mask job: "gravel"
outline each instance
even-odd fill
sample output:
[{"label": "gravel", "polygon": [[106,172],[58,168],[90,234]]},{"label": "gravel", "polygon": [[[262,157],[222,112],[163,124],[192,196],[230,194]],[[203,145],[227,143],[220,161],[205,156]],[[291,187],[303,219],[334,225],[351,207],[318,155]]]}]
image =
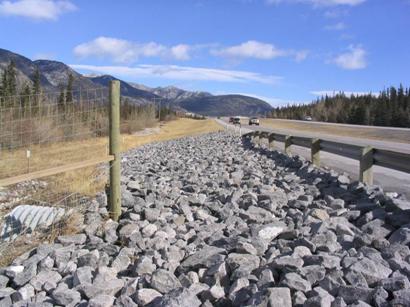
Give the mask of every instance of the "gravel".
[{"label": "gravel", "polygon": [[100,194],[86,208],[84,229],[80,234],[58,237],[54,244],[44,244],[14,260],[11,266],[0,269],[0,306],[55,305],[76,306],[253,306],[410,306],[410,203],[400,195],[383,193],[380,187],[351,182],[348,176],[326,169],[319,169],[297,156],[291,157],[252,144],[249,137],[240,138],[224,133],[213,133],[200,136],[146,145],[125,154],[122,159],[122,214],[118,223],[108,219],[106,194]]}]

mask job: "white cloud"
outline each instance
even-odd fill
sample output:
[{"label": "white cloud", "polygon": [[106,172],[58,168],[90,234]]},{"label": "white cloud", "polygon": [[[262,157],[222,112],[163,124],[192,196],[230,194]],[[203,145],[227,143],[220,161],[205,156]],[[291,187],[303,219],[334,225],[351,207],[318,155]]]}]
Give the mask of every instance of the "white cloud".
[{"label": "white cloud", "polygon": [[180,45],[173,46],[171,49],[171,53],[174,58],[180,60],[188,60],[192,57],[190,55],[191,47],[187,45],[183,44],[178,44]]},{"label": "white cloud", "polygon": [[296,62],[300,62],[306,59],[309,53],[309,51],[305,50],[301,50],[303,51],[297,51],[293,52],[295,59]]},{"label": "white cloud", "polygon": [[117,63],[128,63],[136,61],[141,57],[155,57],[172,58],[178,60],[190,60],[190,55],[191,47],[187,45],[181,44],[169,47],[154,42],[144,43],[137,43],[122,39],[101,36],[91,41],[79,45],[74,48],[74,54],[79,57],[86,57],[95,56],[103,58],[104,57],[108,57]]},{"label": "white cloud", "polygon": [[359,46],[355,46],[351,45],[348,52],[338,55],[332,62],[338,66],[344,69],[349,70],[354,70],[363,69],[367,67],[366,52],[363,48]]},{"label": "white cloud", "polygon": [[57,20],[60,15],[64,13],[76,10],[76,6],[72,2],[64,0],[59,1],[51,0],[19,0],[17,1],[2,1],[0,4],[0,14],[8,16],[17,16],[26,17],[39,20]]},{"label": "white cloud", "polygon": [[334,31],[340,31],[346,29],[346,24],[342,22],[338,22],[338,23],[325,26],[325,30]]},{"label": "white cloud", "polygon": [[240,58],[251,58],[263,60],[268,60],[279,57],[294,56],[296,61],[302,61],[307,57],[308,53],[307,51],[300,51],[288,50],[280,49],[271,44],[251,40],[241,44],[233,46],[217,49],[211,50],[211,54],[224,57],[237,59]]},{"label": "white cloud", "polygon": [[348,15],[348,10],[344,8],[338,7],[333,7],[324,12],[324,17],[331,19],[334,19],[343,17],[347,15]]},{"label": "white cloud", "polygon": [[247,42],[234,46],[212,51],[214,55],[237,58],[249,58],[264,59],[264,60],[287,55],[286,54],[286,51],[276,48],[274,45],[255,41],[247,41]]},{"label": "white cloud", "polygon": [[365,2],[367,0],[266,0],[266,3],[270,4],[291,3],[307,3],[316,6],[323,6],[321,7],[327,6],[327,7],[344,5],[349,6],[355,6]]},{"label": "white cloud", "polygon": [[347,96],[352,96],[350,95],[359,96],[363,96],[371,94],[371,95],[376,97],[380,95],[379,94],[370,92],[366,92],[350,91],[330,90],[320,90],[318,91],[311,91],[310,94],[320,97],[324,96],[333,97],[342,92]]},{"label": "white cloud", "polygon": [[108,74],[132,78],[141,78],[145,77],[152,78],[158,78],[176,80],[214,81],[221,82],[231,82],[246,83],[253,82],[274,85],[278,83],[282,78],[277,76],[259,74],[254,72],[234,70],[225,70],[209,68],[205,68],[171,65],[138,65],[134,67],[122,66],[107,66],[79,65],[74,64],[70,65],[73,69],[90,72]]}]

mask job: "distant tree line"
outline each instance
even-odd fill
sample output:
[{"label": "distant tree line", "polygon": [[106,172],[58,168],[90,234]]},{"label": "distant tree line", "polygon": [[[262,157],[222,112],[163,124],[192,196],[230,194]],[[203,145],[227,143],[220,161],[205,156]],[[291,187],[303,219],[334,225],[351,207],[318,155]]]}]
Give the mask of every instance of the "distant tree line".
[{"label": "distant tree line", "polygon": [[410,127],[410,88],[405,88],[401,85],[397,88],[391,87],[382,91],[377,96],[371,94],[360,96],[353,95],[347,96],[342,92],[332,97],[324,96],[309,104],[303,105],[289,105],[285,107],[274,108],[272,112],[269,116],[275,118],[292,119],[303,120],[306,116],[310,116],[314,120],[326,122],[342,123],[362,125],[388,126],[399,127]]}]

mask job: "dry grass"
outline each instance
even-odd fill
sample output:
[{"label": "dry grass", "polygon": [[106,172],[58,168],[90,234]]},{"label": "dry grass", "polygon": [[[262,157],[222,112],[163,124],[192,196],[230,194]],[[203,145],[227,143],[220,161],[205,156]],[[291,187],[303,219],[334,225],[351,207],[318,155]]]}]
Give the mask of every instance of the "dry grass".
[{"label": "dry grass", "polygon": [[378,128],[352,127],[328,124],[324,124],[311,122],[303,122],[269,119],[261,119],[261,125],[263,126],[278,129],[284,129],[305,132],[319,133],[324,134],[368,139],[379,140],[384,140],[393,142],[410,143],[410,131],[400,130],[394,130],[387,128]]},{"label": "dry grass", "polygon": [[[105,137],[96,138],[79,141],[73,141],[63,142],[40,146],[36,145],[31,148],[30,171],[31,172],[82,161],[94,159],[98,157],[105,157],[108,153],[108,139]],[[95,195],[96,192],[102,190],[106,182],[105,169],[100,166],[97,166],[64,173],[44,179],[49,183],[49,187],[38,195],[36,200],[49,200],[53,203],[62,197],[66,193],[76,193],[84,195]],[[161,126],[158,133],[146,135],[128,134],[122,134],[122,151],[126,151],[133,148],[152,142],[169,140],[187,136],[211,132],[220,130],[222,127],[212,120],[195,120],[183,118],[168,122]],[[25,148],[11,152],[4,153],[0,157],[0,178],[5,178],[27,173],[28,165]]]},{"label": "dry grass", "polygon": [[57,237],[61,235],[71,235],[79,233],[83,228],[83,215],[79,212],[74,212],[72,213],[53,225],[48,229],[44,229],[31,234],[24,234],[19,236],[11,242],[3,243],[0,247],[0,267],[5,267],[9,265],[19,256],[35,248],[42,243],[53,243]]}]

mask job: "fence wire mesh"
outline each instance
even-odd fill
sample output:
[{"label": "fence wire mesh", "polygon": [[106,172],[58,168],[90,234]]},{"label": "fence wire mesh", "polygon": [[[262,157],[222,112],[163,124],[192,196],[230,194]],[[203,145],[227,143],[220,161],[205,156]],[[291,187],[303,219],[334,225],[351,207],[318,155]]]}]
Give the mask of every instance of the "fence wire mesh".
[{"label": "fence wire mesh", "polygon": [[[108,88],[81,89],[68,92],[54,92],[35,95],[24,95],[5,97],[0,97],[0,179],[18,175],[43,169],[62,165],[72,162],[94,157],[106,153],[107,143],[106,138],[91,144],[87,140],[106,135],[108,130]],[[91,145],[94,150],[88,150]]]},{"label": "fence wire mesh", "polygon": [[[24,95],[4,97],[0,97],[0,180],[35,172],[52,169],[56,167],[66,166],[108,156],[109,100],[108,87],[56,92],[45,92],[39,95]],[[30,216],[31,212],[24,218],[28,225],[22,225],[21,221],[10,221],[10,212],[19,205],[44,206],[64,209],[65,215],[53,221],[54,230],[50,233],[62,233],[62,229],[54,228],[68,225],[64,221],[69,220],[74,212],[78,214],[96,193],[103,190],[108,180],[109,163],[102,164],[64,172],[36,180],[30,180],[5,188],[0,188],[0,232],[8,225],[8,231],[19,233],[12,244],[5,241],[0,243],[0,263],[5,264],[9,261],[8,254],[11,258],[30,245],[25,243],[20,246],[16,241],[23,238],[26,243],[28,235],[32,242],[36,237],[30,235],[31,230],[28,226],[29,222],[39,218]],[[32,216],[37,212],[33,210]]]},{"label": "fence wire mesh", "polygon": [[[109,87],[66,90],[56,92],[43,92],[37,95],[21,95],[0,97],[0,182],[18,176],[28,177],[34,173],[61,167],[68,170],[54,175],[26,181],[4,188],[0,187],[0,233],[6,217],[16,207],[20,205],[43,206],[63,209],[70,215],[55,223],[51,236],[71,229],[78,230],[78,227],[73,227],[72,212],[81,213],[97,194],[103,191],[108,182],[109,164],[103,163],[74,170],[70,168],[73,164],[108,158],[109,108]],[[122,151],[140,144],[134,132],[157,125],[159,119],[164,120],[173,114],[163,100],[143,101],[122,97],[120,110],[121,145]],[[32,235],[30,228],[22,229],[21,225],[16,225],[20,234],[11,244],[0,241],[0,266],[6,264],[13,257],[29,247],[31,239],[33,244],[38,243],[36,235]],[[40,240],[50,237],[50,231],[47,236],[41,235]],[[36,218],[27,216],[28,220]]]}]

